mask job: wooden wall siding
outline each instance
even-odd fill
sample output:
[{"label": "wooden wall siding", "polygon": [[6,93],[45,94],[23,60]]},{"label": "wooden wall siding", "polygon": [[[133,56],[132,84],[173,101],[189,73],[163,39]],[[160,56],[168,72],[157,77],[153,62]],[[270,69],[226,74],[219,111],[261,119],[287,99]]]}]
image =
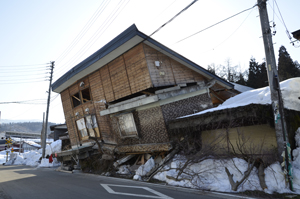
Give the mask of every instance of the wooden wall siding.
[{"label": "wooden wall siding", "polygon": [[195,109],[197,112],[210,108],[214,107],[213,106],[211,99],[208,95],[207,93],[204,94],[192,97],[186,99],[163,105],[161,107],[165,122],[167,126],[169,121],[185,115],[193,114]]},{"label": "wooden wall siding", "polygon": [[103,139],[105,143],[116,144],[116,140],[115,135],[112,130],[111,127],[111,121],[110,116],[100,116],[100,111],[106,109],[105,106],[104,102],[99,102],[101,103],[97,103],[95,107],[96,107],[96,115],[99,128],[100,129],[101,139]]},{"label": "wooden wall siding", "polygon": [[[174,77],[170,63],[167,56],[150,47],[146,45],[144,45],[144,46],[146,57],[147,62],[149,70],[153,85],[155,87],[163,86],[174,85],[175,83]],[[158,67],[155,66],[155,61],[160,61],[160,66]]]},{"label": "wooden wall siding", "polygon": [[177,84],[186,83],[198,82],[201,81],[206,80],[206,78],[198,73],[192,70],[180,63],[170,58],[170,61],[173,69],[175,80]]},{"label": "wooden wall siding", "polygon": [[[190,69],[182,64],[178,62],[158,51],[145,44],[144,43],[144,48],[147,61],[152,81],[154,86],[165,86],[178,84],[185,83],[189,83],[201,81],[205,80],[206,78],[198,73]],[[160,67],[157,68],[155,65],[155,61],[160,61]],[[161,75],[161,71],[165,73],[165,75]]]},{"label": "wooden wall siding", "polygon": [[97,71],[93,73],[89,76],[89,78],[91,93],[93,101],[98,101],[105,100],[104,90],[102,84],[102,82],[99,71]]},{"label": "wooden wall siding", "polygon": [[75,130],[73,124],[72,126],[72,121],[71,117],[73,117],[73,111],[72,107],[71,102],[69,91],[68,88],[61,93],[61,97],[64,113],[65,118],[67,127],[69,133],[70,141],[72,146],[76,145],[77,141],[76,140]]},{"label": "wooden wall siding", "polygon": [[129,83],[126,69],[124,61],[123,56],[120,56],[108,64],[109,71],[113,89],[115,99],[119,99],[123,97],[128,96],[132,94],[131,91]]},{"label": "wooden wall siding", "polygon": [[76,83],[69,87],[69,92],[70,96],[75,94],[79,91],[79,87],[77,83],[76,81]]},{"label": "wooden wall siding", "polygon": [[[81,90],[89,87],[89,79],[90,78],[86,77],[82,79],[77,81],[78,88]],[[84,86],[80,86],[81,82],[84,82]]]},{"label": "wooden wall siding", "polygon": [[106,65],[100,69],[100,74],[102,82],[105,95],[106,99],[106,101],[111,102],[109,101],[114,101],[115,99],[112,85],[109,72],[108,65]]},{"label": "wooden wall siding", "polygon": [[160,106],[152,108],[146,110],[138,111],[133,113],[135,121],[139,136],[138,138],[126,138],[122,139],[119,132],[117,119],[116,117],[112,117],[112,128],[115,135],[116,135],[118,146],[128,146],[130,150],[133,150],[134,145],[140,144],[163,143],[169,142],[169,139],[166,128],[163,118],[162,112]]},{"label": "wooden wall siding", "polygon": [[143,44],[140,44],[135,47],[127,52],[123,55],[126,67],[128,77],[131,90],[132,94],[146,89],[152,87],[152,84],[146,60],[145,54],[143,48]]}]

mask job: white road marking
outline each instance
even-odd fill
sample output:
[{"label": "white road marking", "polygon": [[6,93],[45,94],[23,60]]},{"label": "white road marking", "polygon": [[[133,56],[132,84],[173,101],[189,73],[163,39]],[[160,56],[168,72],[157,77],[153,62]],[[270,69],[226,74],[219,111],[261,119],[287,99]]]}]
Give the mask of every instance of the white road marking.
[{"label": "white road marking", "polygon": [[[145,197],[150,198],[167,199],[174,199],[170,197],[163,194],[152,189],[147,187],[135,186],[126,186],[122,185],[106,184],[99,184],[102,185],[109,193],[113,194],[124,195],[132,196]],[[156,195],[158,196],[146,195],[138,194],[128,193],[116,192],[111,188],[109,188],[113,186],[118,187],[135,188],[143,189],[152,193]]]}]

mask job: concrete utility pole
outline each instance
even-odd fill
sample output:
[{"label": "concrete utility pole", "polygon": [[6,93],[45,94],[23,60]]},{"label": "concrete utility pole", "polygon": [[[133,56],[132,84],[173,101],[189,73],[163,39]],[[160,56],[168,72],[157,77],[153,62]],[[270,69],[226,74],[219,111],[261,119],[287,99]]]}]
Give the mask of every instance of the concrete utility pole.
[{"label": "concrete utility pole", "polygon": [[51,89],[52,80],[53,74],[54,64],[55,62],[53,61],[51,62],[49,63],[51,63],[50,70],[51,70],[50,73],[50,80],[48,94],[47,106],[46,117],[45,126],[44,135],[42,143],[43,147],[42,158],[45,158],[45,150],[47,134],[48,124],[48,119],[50,103]]},{"label": "concrete utility pole", "polygon": [[[283,162],[285,167],[284,171],[286,175],[289,182],[290,188],[293,192],[292,180],[291,165],[290,145],[288,140],[286,124],[284,114],[284,110],[278,75],[275,58],[273,44],[271,31],[268,16],[266,4],[266,0],[258,0],[259,13],[260,17],[262,33],[265,51],[266,59],[266,64],[270,89],[272,105],[273,109],[275,126],[276,136],[277,140],[278,156]],[[280,155],[283,157],[281,159]]]}]

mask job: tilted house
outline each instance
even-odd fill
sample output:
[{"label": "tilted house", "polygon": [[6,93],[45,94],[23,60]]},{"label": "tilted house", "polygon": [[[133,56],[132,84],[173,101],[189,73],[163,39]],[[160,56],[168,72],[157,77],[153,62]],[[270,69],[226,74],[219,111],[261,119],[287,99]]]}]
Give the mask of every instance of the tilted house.
[{"label": "tilted house", "polygon": [[138,153],[170,150],[171,146],[168,133],[168,122],[178,117],[213,107],[233,95],[230,91],[234,86],[213,74],[144,34],[137,29],[134,24],[127,29],[103,47],[70,70],[55,82],[51,87],[54,92],[60,93],[72,149],[85,148],[95,145],[94,140],[99,140],[104,151],[111,150],[122,153]]}]

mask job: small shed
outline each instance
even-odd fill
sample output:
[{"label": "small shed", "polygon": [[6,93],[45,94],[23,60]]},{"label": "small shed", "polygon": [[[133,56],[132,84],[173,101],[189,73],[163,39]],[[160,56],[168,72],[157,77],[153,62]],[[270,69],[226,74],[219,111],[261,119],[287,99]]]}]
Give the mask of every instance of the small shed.
[{"label": "small shed", "polygon": [[41,147],[42,146],[32,141],[23,141],[22,144],[22,151],[24,152],[26,151],[39,150]]},{"label": "small shed", "polygon": [[64,134],[68,131],[67,128],[66,124],[60,124],[58,125],[54,125],[50,126],[51,134],[53,131],[54,137],[54,141],[58,140],[60,136]]}]

